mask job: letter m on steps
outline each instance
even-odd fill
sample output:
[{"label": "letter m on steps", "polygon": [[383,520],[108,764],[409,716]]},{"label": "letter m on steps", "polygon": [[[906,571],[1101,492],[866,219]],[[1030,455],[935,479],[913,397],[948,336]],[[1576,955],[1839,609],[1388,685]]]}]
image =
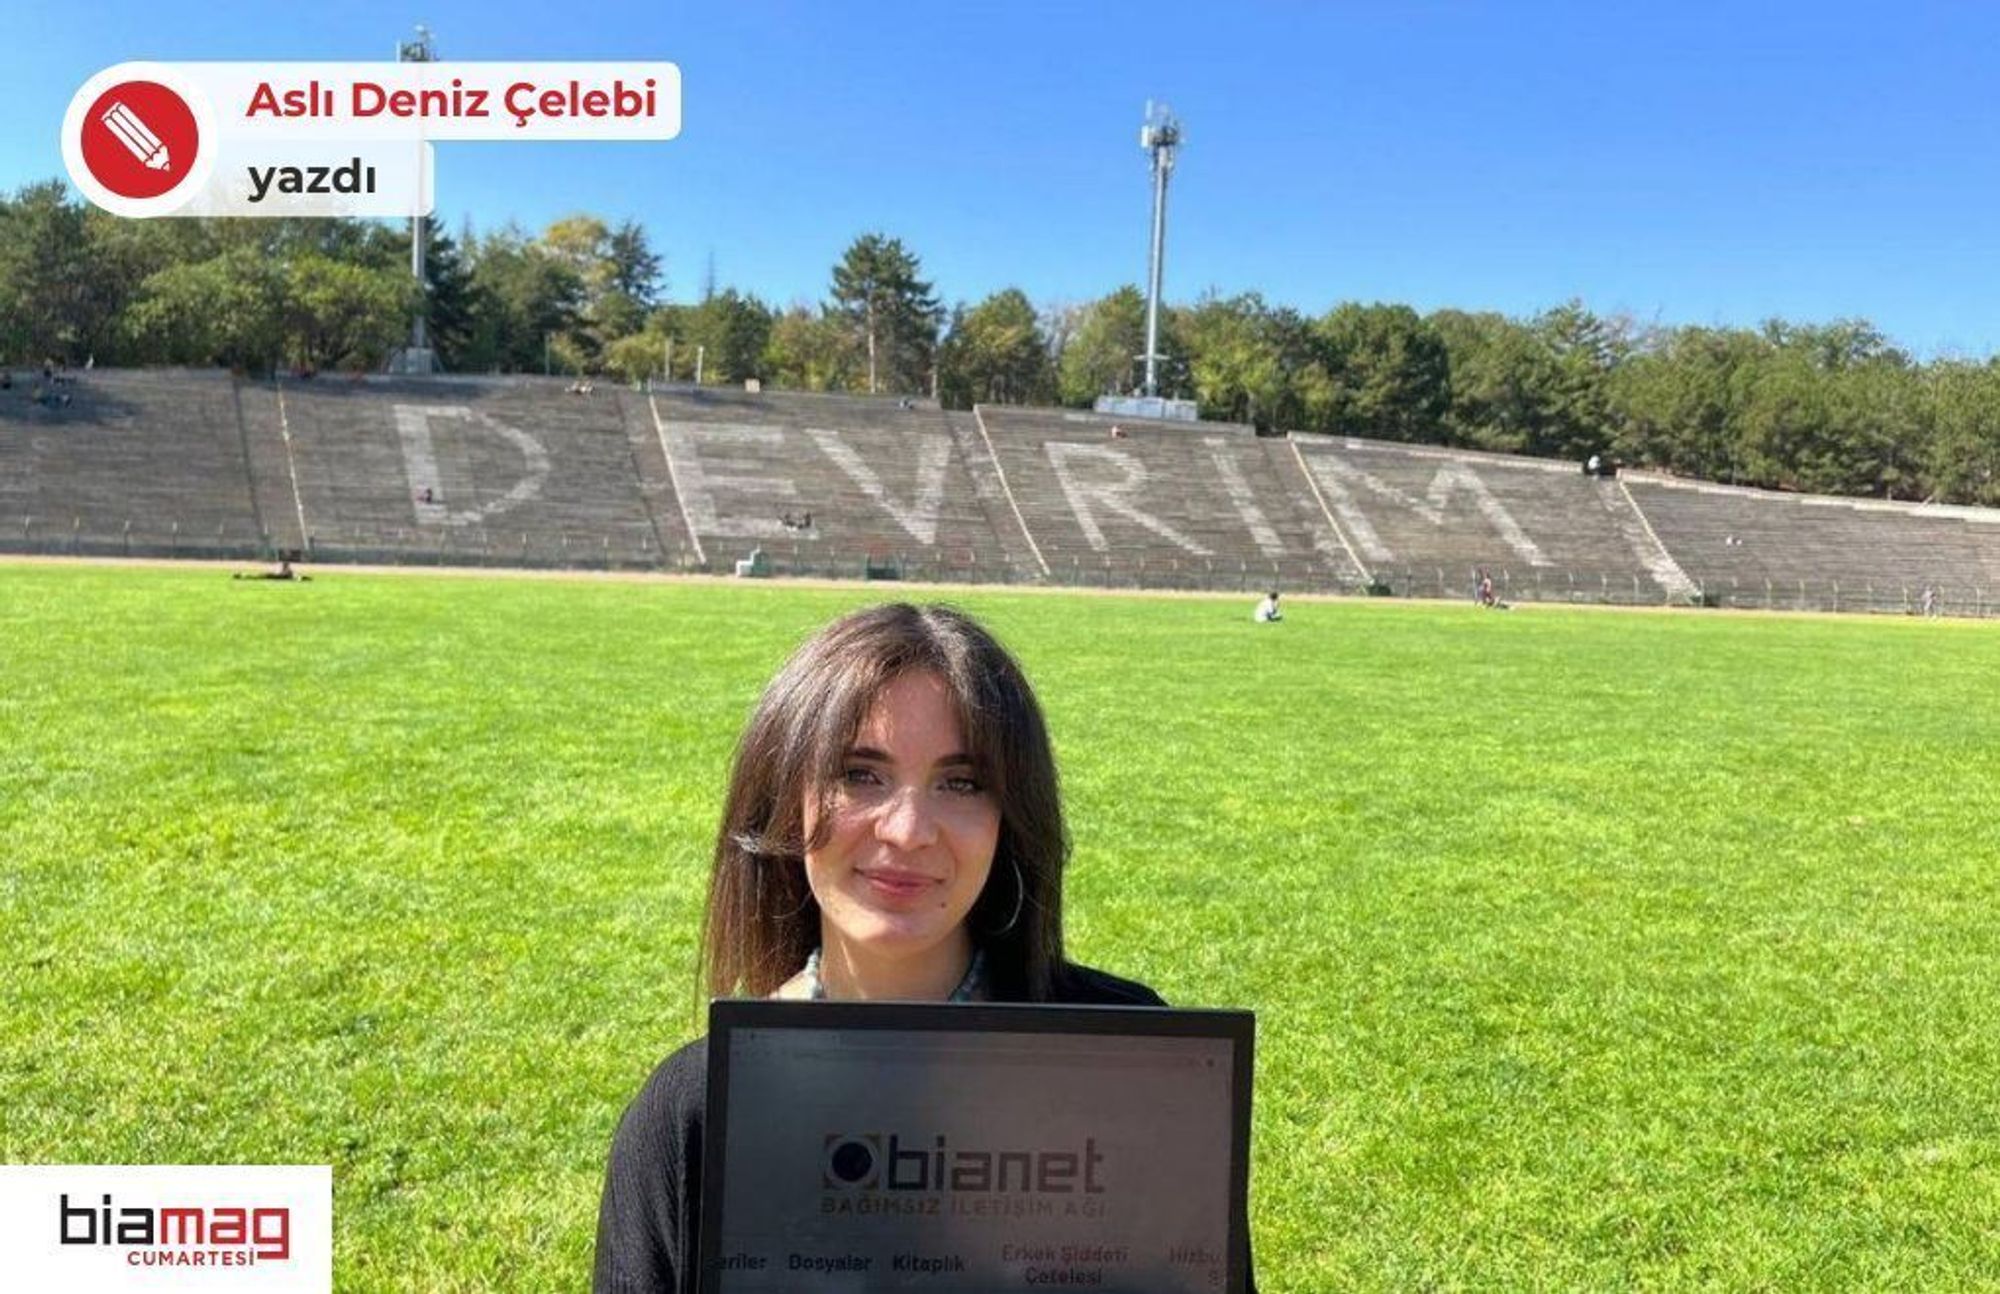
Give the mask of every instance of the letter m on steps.
[{"label": "letter m on steps", "polygon": [[1439,467],[1425,494],[1420,498],[1362,468],[1323,452],[1309,455],[1313,474],[1324,490],[1329,506],[1348,528],[1371,561],[1390,562],[1396,558],[1356,503],[1354,486],[1411,513],[1437,528],[1446,527],[1447,507],[1460,495],[1469,499],[1475,511],[1490,524],[1507,547],[1531,567],[1548,567],[1554,565],[1478,475],[1465,463],[1447,462]]}]

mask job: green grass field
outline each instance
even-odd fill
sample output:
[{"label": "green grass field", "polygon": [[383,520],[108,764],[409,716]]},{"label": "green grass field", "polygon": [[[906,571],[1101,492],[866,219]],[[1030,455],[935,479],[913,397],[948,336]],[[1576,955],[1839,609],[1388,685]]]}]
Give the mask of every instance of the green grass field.
[{"label": "green grass field", "polygon": [[[1967,623],[1302,603],[1275,629],[1251,626],[1248,601],[974,593],[960,597],[1022,654],[1052,716],[1077,848],[1069,886],[1073,954],[1189,1003],[1253,1006],[1260,1019],[1253,1205],[1261,1287],[1269,1294],[1335,1289],[2000,1289],[2000,627]],[[10,1162],[331,1162],[341,1289],[564,1290],[586,1284],[604,1151],[617,1115],[658,1059],[695,1030],[693,954],[707,856],[733,737],[762,683],[803,634],[880,591],[324,574],[307,586],[232,582],[214,571],[0,566],[0,1158]]]}]

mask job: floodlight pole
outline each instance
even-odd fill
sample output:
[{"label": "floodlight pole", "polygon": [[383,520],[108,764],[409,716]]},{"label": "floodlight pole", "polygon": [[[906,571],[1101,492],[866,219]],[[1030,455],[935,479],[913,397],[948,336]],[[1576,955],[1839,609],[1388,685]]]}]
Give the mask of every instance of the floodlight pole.
[{"label": "floodlight pole", "polygon": [[[411,270],[420,294],[412,322],[410,348],[413,360],[422,363],[430,357],[427,330],[428,289],[426,274],[426,233],[421,211],[411,214]],[[407,63],[427,63],[436,61],[435,47],[429,28],[419,23],[414,40],[398,43],[397,61]],[[425,145],[421,138],[418,143],[417,169],[420,207],[422,203],[423,152]],[[424,367],[435,367],[427,362]]]},{"label": "floodlight pole", "polygon": [[1149,100],[1140,136],[1141,147],[1149,151],[1153,178],[1153,201],[1146,336],[1144,396],[1158,396],[1158,326],[1163,274],[1166,202],[1168,182],[1181,140],[1181,127],[1165,105],[1156,105]]}]

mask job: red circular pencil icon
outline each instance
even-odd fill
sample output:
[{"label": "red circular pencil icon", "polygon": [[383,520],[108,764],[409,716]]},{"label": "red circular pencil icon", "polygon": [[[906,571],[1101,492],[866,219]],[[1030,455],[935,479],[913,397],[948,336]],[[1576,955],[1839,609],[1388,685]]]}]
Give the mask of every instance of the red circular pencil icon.
[{"label": "red circular pencil icon", "polygon": [[201,141],[194,112],[177,92],[152,80],[129,80],[102,91],[87,110],[82,127],[81,146],[84,163],[95,180],[116,195],[130,199],[153,198],[170,191],[186,178],[194,166]]}]

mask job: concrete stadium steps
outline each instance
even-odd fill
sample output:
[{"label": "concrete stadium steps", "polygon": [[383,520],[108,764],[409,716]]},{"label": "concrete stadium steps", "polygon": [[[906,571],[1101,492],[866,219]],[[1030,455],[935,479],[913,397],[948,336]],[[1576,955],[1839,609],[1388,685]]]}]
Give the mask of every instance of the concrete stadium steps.
[{"label": "concrete stadium steps", "polygon": [[[1023,578],[1007,547],[996,534],[946,418],[932,403],[918,402],[906,407],[896,399],[802,394],[760,395],[715,388],[660,387],[650,397],[658,418],[657,432],[685,526],[697,534],[709,569],[723,571],[760,549],[776,573],[862,577],[868,569],[897,571],[907,578],[993,582]],[[800,521],[810,513],[811,527],[785,524],[787,514]]]},{"label": "concrete stadium steps", "polygon": [[[642,493],[618,394],[605,388],[575,396],[560,379],[394,379],[389,378],[285,380],[279,389],[312,556],[321,560],[549,566],[656,568],[673,556],[664,546]],[[426,486],[435,492],[430,504],[419,497]]]},{"label": "concrete stadium steps", "polygon": [[1260,438],[1259,442],[1276,492],[1284,499],[1302,532],[1308,535],[1325,563],[1334,571],[1337,585],[1348,592],[1364,591],[1371,576],[1333,520],[1292,436]]},{"label": "concrete stadium steps", "polygon": [[1926,585],[1939,588],[1945,611],[1988,615],[2000,600],[2000,510],[1787,494],[1680,480],[1643,473],[1626,473],[1625,485],[1663,542],[1711,600],[1724,606],[1894,612],[1919,610]]},{"label": "concrete stadium steps", "polygon": [[1016,515],[1003,478],[989,449],[978,419],[972,412],[940,412],[940,416],[970,481],[981,514],[996,541],[1012,582],[1034,583],[1046,578],[1041,558]]},{"label": "concrete stadium steps", "polygon": [[1403,594],[1469,597],[1475,568],[1490,569],[1504,598],[1657,603],[1695,600],[1751,607],[1914,612],[1935,586],[1946,614],[2000,615],[2000,510],[1779,494],[1633,472],[1609,482],[1585,477],[1575,464],[1355,439],[1255,437],[1249,428],[994,406],[949,414],[928,401],[679,387],[640,392],[605,382],[573,395],[565,378],[233,380],[222,372],[98,370],[76,374],[68,407],[33,403],[36,374],[17,371],[14,389],[0,393],[0,551],[92,555],[253,557],[300,547],[319,560],[727,570],[758,547],[775,573],[1181,588],[1353,591],[1375,576]]},{"label": "concrete stadium steps", "polygon": [[15,370],[12,390],[0,391],[0,548],[12,551],[90,555],[250,557],[268,548],[246,466],[243,429],[230,376],[222,372],[97,370],[73,373],[70,405],[51,409],[31,400],[39,374]]},{"label": "concrete stadium steps", "polygon": [[1695,591],[1655,540],[1617,483],[1586,477],[1577,464],[1300,433],[1292,438],[1330,515],[1361,563],[1397,594],[1470,598],[1479,568],[1489,571],[1504,599],[1641,603],[1686,602]]},{"label": "concrete stadium steps", "polygon": [[619,386],[611,395],[617,402],[639,493],[660,539],[667,569],[689,571],[701,568],[696,545],[689,531],[673,483],[665,448],[657,429],[649,393]]},{"label": "concrete stadium steps", "polygon": [[1231,424],[1189,424],[1002,406],[979,406],[974,413],[1023,520],[1056,583],[1171,588],[1322,590],[1352,587],[1356,573],[1328,541],[1324,524],[1299,508],[1268,452],[1250,428]]},{"label": "concrete stadium steps", "polygon": [[238,381],[235,396],[241,417],[246,461],[260,521],[273,551],[301,551],[305,545],[305,531],[292,463],[293,456],[275,387],[269,382]]}]

